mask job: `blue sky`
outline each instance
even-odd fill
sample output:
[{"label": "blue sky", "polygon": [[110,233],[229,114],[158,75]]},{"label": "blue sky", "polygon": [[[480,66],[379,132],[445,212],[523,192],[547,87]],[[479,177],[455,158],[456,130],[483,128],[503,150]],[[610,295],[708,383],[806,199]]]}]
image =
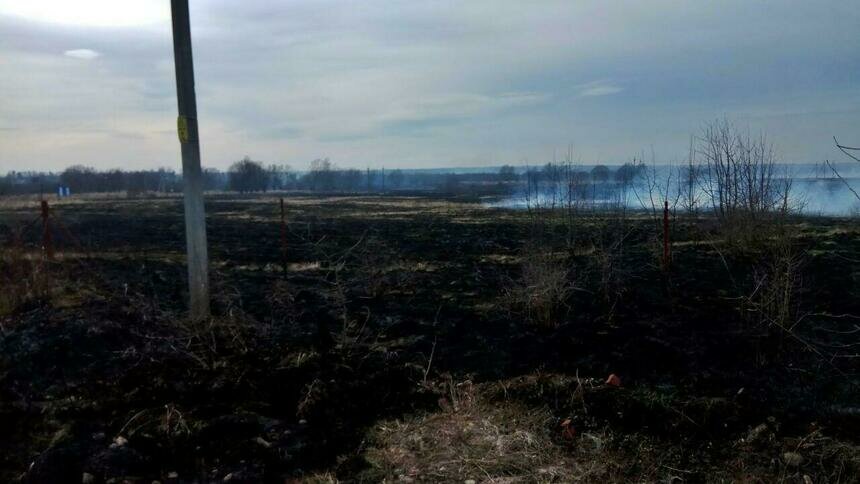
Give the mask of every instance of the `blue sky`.
[{"label": "blue sky", "polygon": [[[724,116],[755,132],[766,132],[785,162],[818,162],[826,158],[840,159],[831,142],[834,135],[847,142],[860,143],[860,42],[855,41],[860,9],[849,1],[536,1],[345,1],[191,0],[203,165],[223,168],[245,155],[302,169],[314,158],[329,157],[340,166],[431,167],[542,163],[571,144],[582,163],[620,163],[653,149],[660,161],[683,160],[690,139],[710,120]],[[0,170],[53,169],[80,163],[102,168],[180,167],[179,148],[174,130],[176,113],[168,0],[80,0],[0,0]]]}]

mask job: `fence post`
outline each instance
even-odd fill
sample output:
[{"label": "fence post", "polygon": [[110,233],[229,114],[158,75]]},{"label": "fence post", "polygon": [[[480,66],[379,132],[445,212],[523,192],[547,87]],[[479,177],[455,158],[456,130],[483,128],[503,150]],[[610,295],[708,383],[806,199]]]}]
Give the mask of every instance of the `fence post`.
[{"label": "fence post", "polygon": [[48,260],[54,260],[54,252],[51,233],[50,222],[50,209],[47,200],[41,200],[41,216],[43,224],[43,235],[42,248],[45,255]]},{"label": "fence post", "polygon": [[280,220],[281,226],[280,230],[281,240],[281,255],[283,272],[286,274],[287,270],[287,260],[286,256],[287,248],[287,229],[285,217],[285,209],[284,200],[282,196],[280,199]]},{"label": "fence post", "polygon": [[664,201],[663,220],[663,260],[664,270],[668,270],[670,263],[670,251],[669,228],[669,206],[668,201]]}]

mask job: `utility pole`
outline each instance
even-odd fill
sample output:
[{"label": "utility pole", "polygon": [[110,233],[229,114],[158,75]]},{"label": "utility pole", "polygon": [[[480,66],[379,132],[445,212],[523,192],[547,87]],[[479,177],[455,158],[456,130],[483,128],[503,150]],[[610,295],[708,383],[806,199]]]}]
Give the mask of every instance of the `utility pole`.
[{"label": "utility pole", "polygon": [[189,278],[190,314],[192,319],[202,319],[208,317],[210,312],[208,266],[208,258],[202,176],[198,132],[188,0],[171,0],[173,37],[178,109],[177,125],[182,155],[188,278]]}]

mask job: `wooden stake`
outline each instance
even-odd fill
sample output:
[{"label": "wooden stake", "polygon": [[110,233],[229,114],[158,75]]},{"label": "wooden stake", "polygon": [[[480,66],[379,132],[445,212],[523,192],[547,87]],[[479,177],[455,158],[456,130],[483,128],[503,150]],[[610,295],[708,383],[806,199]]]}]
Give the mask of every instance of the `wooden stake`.
[{"label": "wooden stake", "polygon": [[43,224],[43,241],[42,246],[45,257],[49,260],[54,260],[54,251],[50,223],[50,211],[48,203],[46,200],[41,200],[41,216]]}]

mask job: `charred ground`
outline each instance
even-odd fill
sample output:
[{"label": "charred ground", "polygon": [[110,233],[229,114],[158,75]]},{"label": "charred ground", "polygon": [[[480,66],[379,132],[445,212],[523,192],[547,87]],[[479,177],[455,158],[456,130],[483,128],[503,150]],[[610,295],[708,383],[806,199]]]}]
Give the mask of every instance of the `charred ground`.
[{"label": "charred ground", "polygon": [[[761,236],[738,236],[707,217],[679,217],[672,222],[672,264],[667,271],[661,265],[655,222],[645,213],[581,213],[577,218],[486,208],[477,201],[439,197],[287,197],[286,245],[284,249],[276,197],[219,195],[207,198],[215,318],[196,324],[183,317],[185,279],[181,200],[174,198],[92,198],[56,204],[58,259],[41,262],[36,229],[18,230],[38,215],[36,202],[16,198],[0,206],[0,234],[4,238],[0,348],[0,477],[36,482],[103,482],[113,478],[144,482],[334,480],[379,482],[385,480],[520,482],[726,480],[857,482],[860,471],[857,343],[860,333],[860,229],[850,219],[794,218],[744,229]],[[603,384],[610,372],[621,377],[621,388]]]}]

